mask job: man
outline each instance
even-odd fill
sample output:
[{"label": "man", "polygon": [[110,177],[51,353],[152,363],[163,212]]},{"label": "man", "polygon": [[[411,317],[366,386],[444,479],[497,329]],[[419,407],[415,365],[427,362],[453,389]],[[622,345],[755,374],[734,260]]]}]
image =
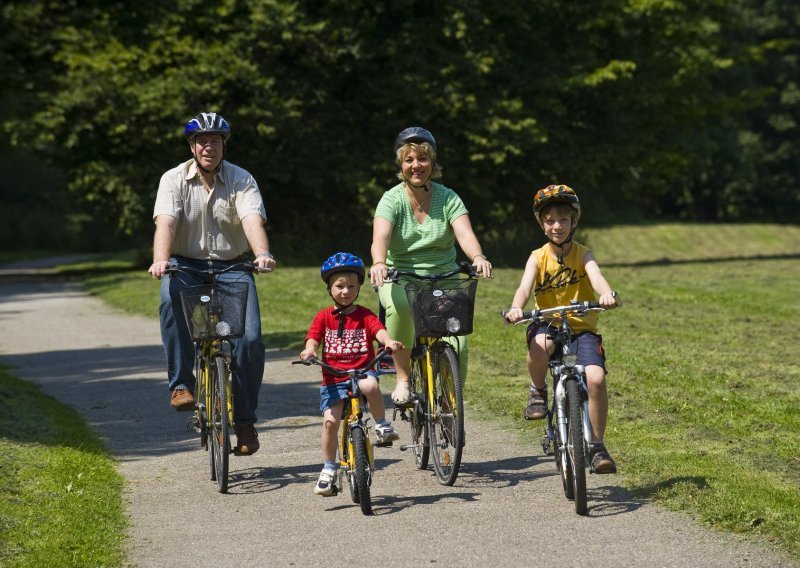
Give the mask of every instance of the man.
[{"label": "man", "polygon": [[[162,277],[171,262],[200,269],[223,268],[242,261],[249,248],[255,255],[254,263],[261,269],[274,269],[275,261],[269,251],[269,243],[265,229],[266,213],[259,189],[252,175],[243,169],[223,159],[231,128],[223,117],[213,112],[199,114],[187,123],[185,132],[193,158],[166,172],[161,178],[153,214],[156,227],[153,248],[153,263],[148,271],[154,278],[162,279],[160,313],[162,339],[166,353],[171,406],[179,411],[192,411],[195,405],[194,384],[195,349],[181,307],[180,292],[189,286],[206,283],[198,276]],[[246,282],[249,288],[244,336],[235,340],[234,355],[237,366],[233,373],[234,389],[234,430],[237,437],[236,454],[251,455],[259,449],[258,436],[254,425],[265,360],[264,346],[261,339],[260,313],[254,279],[249,273],[234,270],[225,274],[220,280]]]}]

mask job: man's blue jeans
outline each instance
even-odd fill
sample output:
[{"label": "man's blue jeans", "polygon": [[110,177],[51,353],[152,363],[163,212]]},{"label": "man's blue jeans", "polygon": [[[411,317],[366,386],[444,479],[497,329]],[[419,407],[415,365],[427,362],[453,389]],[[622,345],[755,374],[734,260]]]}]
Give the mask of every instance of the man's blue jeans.
[{"label": "man's blue jeans", "polygon": [[[219,277],[219,283],[239,281],[248,285],[248,296],[244,336],[233,340],[234,355],[238,368],[233,374],[234,392],[234,421],[236,425],[244,425],[255,422],[258,399],[265,363],[265,347],[262,341],[259,304],[253,275],[242,271],[231,271]],[[170,391],[179,385],[184,385],[195,392],[195,348],[182,309],[180,294],[186,287],[210,283],[199,275],[182,273],[162,278],[160,311],[161,334],[166,356]],[[229,266],[233,262],[188,259],[184,257],[171,258],[171,262],[201,270],[210,268],[219,269]]]}]

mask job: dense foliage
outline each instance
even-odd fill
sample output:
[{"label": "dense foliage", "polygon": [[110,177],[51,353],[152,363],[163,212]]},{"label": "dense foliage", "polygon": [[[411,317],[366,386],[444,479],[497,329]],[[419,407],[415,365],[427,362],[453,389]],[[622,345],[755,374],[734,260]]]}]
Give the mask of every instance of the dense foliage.
[{"label": "dense foliage", "polygon": [[437,135],[446,183],[462,194],[483,239],[494,254],[531,235],[528,207],[531,191],[555,180],[573,185],[584,198],[590,223],[653,218],[704,220],[793,220],[799,214],[798,186],[800,94],[797,83],[800,5],[772,0],[604,0],[597,2],[441,0],[220,1],[176,0],[133,4],[107,1],[8,0],[0,9],[4,31],[0,44],[5,79],[0,89],[6,179],[1,192],[16,208],[5,208],[2,239],[52,245],[49,233],[61,233],[61,241],[112,245],[126,240],[147,244],[152,230],[150,215],[160,173],[190,156],[182,134],[183,123],[202,109],[222,111],[234,128],[228,156],[257,176],[271,214],[270,233],[281,257],[320,258],[334,247],[367,252],[370,215],[382,192],[395,182],[390,143],[397,131],[411,124],[425,125]]}]

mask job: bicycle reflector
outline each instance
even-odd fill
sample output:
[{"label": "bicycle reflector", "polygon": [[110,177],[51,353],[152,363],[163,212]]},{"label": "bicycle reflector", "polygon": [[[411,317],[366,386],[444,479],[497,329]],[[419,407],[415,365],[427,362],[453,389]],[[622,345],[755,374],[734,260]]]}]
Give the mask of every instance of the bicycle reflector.
[{"label": "bicycle reflector", "polygon": [[446,320],[446,327],[448,331],[453,334],[457,333],[461,328],[461,323],[456,317],[451,317]]},{"label": "bicycle reflector", "polygon": [[215,329],[218,336],[223,337],[230,335],[231,331],[231,325],[224,321],[221,321],[216,324]]}]

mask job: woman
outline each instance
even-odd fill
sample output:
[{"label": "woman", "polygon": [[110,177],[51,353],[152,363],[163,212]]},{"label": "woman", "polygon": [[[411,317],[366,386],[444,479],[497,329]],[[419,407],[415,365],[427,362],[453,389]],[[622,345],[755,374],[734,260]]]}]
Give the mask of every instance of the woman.
[{"label": "woman", "polygon": [[[386,326],[390,336],[408,346],[414,345],[414,328],[410,310],[403,285],[383,284],[389,268],[412,271],[422,274],[442,273],[457,268],[455,241],[460,247],[478,272],[487,278],[491,276],[492,265],[484,255],[472,228],[467,209],[454,191],[430,180],[441,177],[442,171],[436,160],[437,148],[433,135],[425,128],[411,127],[399,132],[394,145],[401,183],[387,191],[378,204],[373,222],[372,265],[369,273],[372,284],[380,287],[380,300],[386,311]],[[406,347],[393,355],[397,376],[397,385],[392,395],[393,403],[401,405],[409,401],[410,348]],[[466,378],[467,347],[465,337],[452,338],[459,343],[462,378]]]}]

